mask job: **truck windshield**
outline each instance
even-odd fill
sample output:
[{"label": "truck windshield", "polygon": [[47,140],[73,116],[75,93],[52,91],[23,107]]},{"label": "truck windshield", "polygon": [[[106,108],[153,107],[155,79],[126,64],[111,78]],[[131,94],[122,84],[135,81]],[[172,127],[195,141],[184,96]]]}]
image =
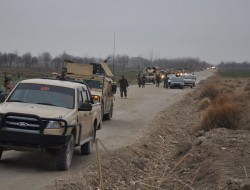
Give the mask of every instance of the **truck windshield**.
[{"label": "truck windshield", "polygon": [[88,85],[91,89],[94,88],[98,89],[102,89],[103,85],[102,86],[102,81],[94,80],[84,80]]},{"label": "truck windshield", "polygon": [[7,102],[17,102],[30,103],[46,105],[62,107],[70,109],[74,109],[74,98],[75,90],[70,88],[63,87],[50,85],[40,84],[24,83],[20,83],[22,84],[19,84],[11,95]]}]

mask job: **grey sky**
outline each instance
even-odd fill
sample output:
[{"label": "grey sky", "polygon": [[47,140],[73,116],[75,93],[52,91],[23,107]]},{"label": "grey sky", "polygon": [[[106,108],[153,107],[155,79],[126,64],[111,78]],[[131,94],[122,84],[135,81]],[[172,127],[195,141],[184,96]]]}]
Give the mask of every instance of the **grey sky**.
[{"label": "grey sky", "polygon": [[0,22],[1,26],[0,41],[0,52],[12,52],[16,51],[20,54],[31,52],[33,56],[46,51],[51,53],[53,57],[60,54],[65,51],[69,54],[76,56],[85,56],[105,58],[109,55],[113,55],[114,45],[114,33],[115,35],[115,54],[134,56],[140,56],[148,58],[152,55],[154,59],[159,58],[176,58],[189,57],[196,58],[213,64],[217,64],[222,61],[250,61],[250,0],[87,0],[0,0]]}]

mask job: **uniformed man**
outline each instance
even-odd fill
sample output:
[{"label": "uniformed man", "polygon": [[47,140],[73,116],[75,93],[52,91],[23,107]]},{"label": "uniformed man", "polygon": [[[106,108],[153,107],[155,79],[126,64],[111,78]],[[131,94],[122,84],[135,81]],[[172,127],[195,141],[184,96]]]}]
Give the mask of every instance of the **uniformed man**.
[{"label": "uniformed man", "polygon": [[142,79],[140,75],[141,74],[137,74],[137,76],[138,86],[141,87],[142,83]]},{"label": "uniformed man", "polygon": [[129,85],[127,79],[123,76],[125,75],[122,75],[118,82],[119,82],[120,86],[120,95],[122,99],[124,94],[125,98],[127,98],[127,88]]}]

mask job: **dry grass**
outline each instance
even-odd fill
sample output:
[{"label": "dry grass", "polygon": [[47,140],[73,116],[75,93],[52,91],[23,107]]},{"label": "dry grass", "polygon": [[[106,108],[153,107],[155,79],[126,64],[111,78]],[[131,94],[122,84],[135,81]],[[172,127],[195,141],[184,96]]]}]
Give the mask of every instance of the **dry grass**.
[{"label": "dry grass", "polygon": [[207,131],[214,128],[220,128],[237,129],[242,118],[242,105],[235,101],[232,101],[235,99],[225,94],[220,94],[213,100],[211,106],[208,107],[201,115],[201,128]]},{"label": "dry grass", "polygon": [[248,100],[250,95],[249,96],[248,89],[250,92],[250,83],[247,84],[247,87],[244,88],[243,82],[239,80],[225,79],[223,83],[219,82],[218,78],[215,79],[211,79],[210,82],[205,85],[201,88],[199,93],[200,101],[198,101],[197,105],[200,111],[201,124],[194,127],[194,131],[202,129],[207,131],[211,129],[218,128],[222,128],[235,129],[239,128],[240,124],[243,119],[243,111]]},{"label": "dry grass", "polygon": [[245,91],[250,91],[250,84],[247,84],[247,85],[244,90]]},{"label": "dry grass", "polygon": [[199,110],[204,110],[208,108],[211,101],[210,98],[206,97],[205,97],[199,101],[197,107],[198,105]]},{"label": "dry grass", "polygon": [[201,90],[200,95],[200,99],[202,99],[206,97],[207,97],[212,100],[218,96],[220,92],[219,88],[218,87],[218,83],[215,81],[212,82],[202,87]]}]

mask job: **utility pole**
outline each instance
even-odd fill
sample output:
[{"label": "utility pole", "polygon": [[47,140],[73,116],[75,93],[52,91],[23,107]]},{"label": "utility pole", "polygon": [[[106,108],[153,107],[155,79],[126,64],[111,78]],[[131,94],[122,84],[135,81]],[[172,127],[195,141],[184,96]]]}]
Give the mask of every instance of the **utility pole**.
[{"label": "utility pole", "polygon": [[114,65],[115,53],[115,32],[114,34],[114,43],[113,56],[113,75],[115,75]]}]

